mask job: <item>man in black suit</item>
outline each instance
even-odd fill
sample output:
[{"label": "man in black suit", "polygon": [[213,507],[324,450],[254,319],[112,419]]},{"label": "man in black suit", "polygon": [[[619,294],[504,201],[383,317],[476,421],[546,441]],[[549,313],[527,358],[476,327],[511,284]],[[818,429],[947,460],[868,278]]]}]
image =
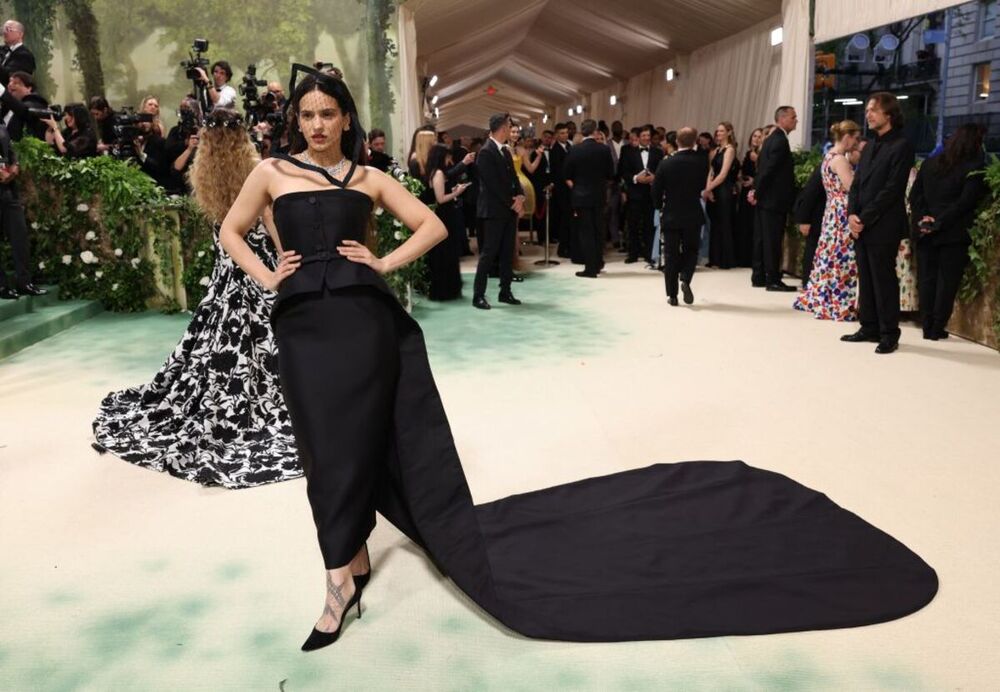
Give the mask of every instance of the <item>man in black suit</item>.
[{"label": "man in black suit", "polygon": [[863,150],[848,197],[848,225],[855,242],[859,279],[858,293],[860,329],[855,333],[841,337],[844,342],[879,342],[875,353],[886,354],[897,350],[899,339],[900,290],[895,265],[900,241],[907,235],[908,225],[905,196],[909,175],[915,160],[914,148],[902,135],[902,113],[896,97],[886,92],[878,92],[871,96],[866,107],[866,120],[869,128],[877,136]]},{"label": "man in black suit", "polygon": [[45,291],[34,286],[31,282],[27,224],[15,181],[19,171],[18,160],[5,127],[0,123],[0,188],[0,227],[9,239],[14,263],[16,291],[9,286],[5,272],[0,265],[0,299],[17,299],[19,295],[45,295]]},{"label": "man in black suit", "polygon": [[782,243],[788,214],[793,205],[795,193],[794,166],[787,135],[796,129],[797,123],[797,114],[792,106],[780,106],[775,113],[775,128],[763,143],[759,157],[755,188],[751,194],[756,205],[757,222],[755,228],[752,282],[755,287],[766,286],[767,291],[796,291],[795,287],[784,284],[781,280]]},{"label": "man in black suit", "polygon": [[368,133],[369,151],[369,165],[370,165],[384,172],[388,171],[392,163],[392,157],[385,152],[386,142],[386,137],[384,131],[380,129],[373,129]]},{"label": "man in black suit", "polygon": [[639,134],[639,146],[623,148],[620,155],[617,176],[626,194],[625,214],[626,218],[627,257],[624,263],[634,263],[641,256],[648,262],[653,263],[654,255],[652,245],[654,230],[653,217],[654,211],[651,190],[655,172],[664,155],[660,148],[651,147],[652,128],[647,126],[642,128]]},{"label": "man in black suit", "polygon": [[575,273],[577,277],[596,278],[603,265],[602,251],[604,234],[603,221],[603,211],[608,182],[615,177],[615,169],[610,149],[593,139],[598,124],[592,119],[587,119],[582,122],[580,130],[584,140],[570,151],[565,162],[564,172],[570,189],[573,221],[574,246],[578,248],[585,270]]},{"label": "man in black suit", "polygon": [[572,146],[569,140],[569,131],[567,125],[559,122],[555,127],[555,141],[550,151],[550,169],[553,186],[551,203],[552,207],[550,222],[550,240],[559,242],[557,253],[560,257],[569,258],[571,254],[571,245],[569,225],[570,217],[570,200],[569,189],[566,185],[564,171],[565,160]]},{"label": "man in black suit", "polygon": [[522,304],[512,295],[511,286],[513,275],[512,267],[517,220],[523,210],[524,194],[516,175],[512,157],[505,145],[509,137],[510,117],[507,113],[492,115],[489,122],[490,137],[477,156],[476,162],[480,185],[477,214],[482,226],[484,246],[480,253],[474,284],[473,306],[480,309],[491,309],[485,297],[489,272],[495,263],[499,262],[500,286],[499,301],[513,305]]},{"label": "man in black suit", "polygon": [[0,50],[0,84],[7,86],[10,75],[18,71],[34,75],[36,67],[35,59],[31,51],[23,45],[24,29],[22,24],[14,20],[7,20],[3,26],[3,35],[4,45]]},{"label": "man in black suit", "polygon": [[794,222],[803,236],[805,244],[802,261],[802,285],[804,289],[808,284],[819,239],[826,203],[826,195],[822,180],[822,164],[818,164],[796,199],[793,215]]},{"label": "man in black suit", "polygon": [[657,168],[652,186],[651,196],[654,207],[662,210],[660,226],[665,246],[665,284],[669,305],[677,306],[678,279],[680,279],[685,303],[690,305],[694,299],[690,286],[697,263],[701,228],[705,222],[705,213],[701,203],[701,194],[705,187],[709,168],[708,161],[702,153],[696,150],[697,132],[696,128],[686,127],[677,132],[678,150],[676,154],[661,161]]},{"label": "man in black suit", "polygon": [[0,86],[0,121],[7,127],[10,138],[14,141],[20,141],[25,134],[41,139],[45,139],[48,128],[47,124],[37,116],[32,114],[32,110],[48,110],[48,102],[41,96],[34,92],[34,81],[32,75],[22,72],[15,72],[10,77],[7,87]]}]

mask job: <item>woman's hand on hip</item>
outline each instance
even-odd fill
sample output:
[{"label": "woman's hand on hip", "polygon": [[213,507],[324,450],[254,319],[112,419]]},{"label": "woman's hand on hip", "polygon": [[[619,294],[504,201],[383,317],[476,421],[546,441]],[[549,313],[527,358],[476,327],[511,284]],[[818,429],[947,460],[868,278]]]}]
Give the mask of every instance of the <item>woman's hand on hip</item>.
[{"label": "woman's hand on hip", "polygon": [[271,291],[277,291],[282,281],[292,274],[299,268],[301,261],[301,255],[297,254],[293,249],[280,253],[278,265],[268,278],[264,286]]},{"label": "woman's hand on hip", "polygon": [[384,259],[377,257],[363,244],[353,240],[345,240],[337,249],[342,256],[351,261],[361,264],[367,265],[380,274],[384,274],[387,270],[387,266]]}]

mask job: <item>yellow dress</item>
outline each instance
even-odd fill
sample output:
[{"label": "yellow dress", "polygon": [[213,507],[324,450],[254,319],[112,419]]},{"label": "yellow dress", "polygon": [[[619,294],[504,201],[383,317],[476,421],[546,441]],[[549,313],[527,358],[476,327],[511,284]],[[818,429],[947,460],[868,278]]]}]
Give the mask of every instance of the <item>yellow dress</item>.
[{"label": "yellow dress", "polygon": [[531,216],[535,210],[535,191],[531,182],[522,169],[522,159],[521,154],[516,154],[512,157],[517,177],[525,195],[525,204],[524,202],[522,217],[527,218]]}]

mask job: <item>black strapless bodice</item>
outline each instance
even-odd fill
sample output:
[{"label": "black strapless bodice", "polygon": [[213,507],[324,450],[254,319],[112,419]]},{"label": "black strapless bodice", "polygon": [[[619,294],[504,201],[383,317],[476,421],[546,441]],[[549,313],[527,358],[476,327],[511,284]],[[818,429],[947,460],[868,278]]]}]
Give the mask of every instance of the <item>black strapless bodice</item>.
[{"label": "black strapless bodice", "polygon": [[[280,195],[273,202],[274,220],[283,249],[297,251],[303,258],[298,270],[280,284],[272,315],[277,314],[280,305],[294,295],[358,285],[369,285],[391,294],[390,290],[380,275],[369,267],[343,258],[336,249],[345,239],[364,243],[373,207],[372,199],[360,190],[344,188],[353,173],[353,166],[343,182],[325,175],[336,187],[322,190],[293,192]],[[297,166],[325,174],[323,170],[288,157],[280,157]]]}]

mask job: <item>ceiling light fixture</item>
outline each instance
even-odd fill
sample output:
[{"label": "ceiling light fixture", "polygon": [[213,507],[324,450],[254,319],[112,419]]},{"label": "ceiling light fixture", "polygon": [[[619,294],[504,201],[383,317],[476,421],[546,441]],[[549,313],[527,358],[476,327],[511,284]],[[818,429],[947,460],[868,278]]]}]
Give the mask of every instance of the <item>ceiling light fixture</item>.
[{"label": "ceiling light fixture", "polygon": [[615,106],[617,103],[617,96],[615,95],[611,95],[609,99],[609,102],[611,106]]},{"label": "ceiling light fixture", "polygon": [[676,76],[675,72],[673,68],[668,68],[665,73],[665,78],[668,83],[674,80]]},{"label": "ceiling light fixture", "polygon": [[434,87],[436,84],[438,80],[438,75],[434,74],[431,78],[429,82],[429,87]]},{"label": "ceiling light fixture", "polygon": [[578,104],[576,107],[576,113],[578,114],[582,114],[583,110],[584,110],[582,105]]},{"label": "ceiling light fixture", "polygon": [[431,99],[431,104],[434,105],[436,105],[439,99],[439,97],[440,96],[436,95]]},{"label": "ceiling light fixture", "polygon": [[775,47],[781,45],[783,41],[783,27],[779,26],[771,31],[770,36],[770,46]]}]

